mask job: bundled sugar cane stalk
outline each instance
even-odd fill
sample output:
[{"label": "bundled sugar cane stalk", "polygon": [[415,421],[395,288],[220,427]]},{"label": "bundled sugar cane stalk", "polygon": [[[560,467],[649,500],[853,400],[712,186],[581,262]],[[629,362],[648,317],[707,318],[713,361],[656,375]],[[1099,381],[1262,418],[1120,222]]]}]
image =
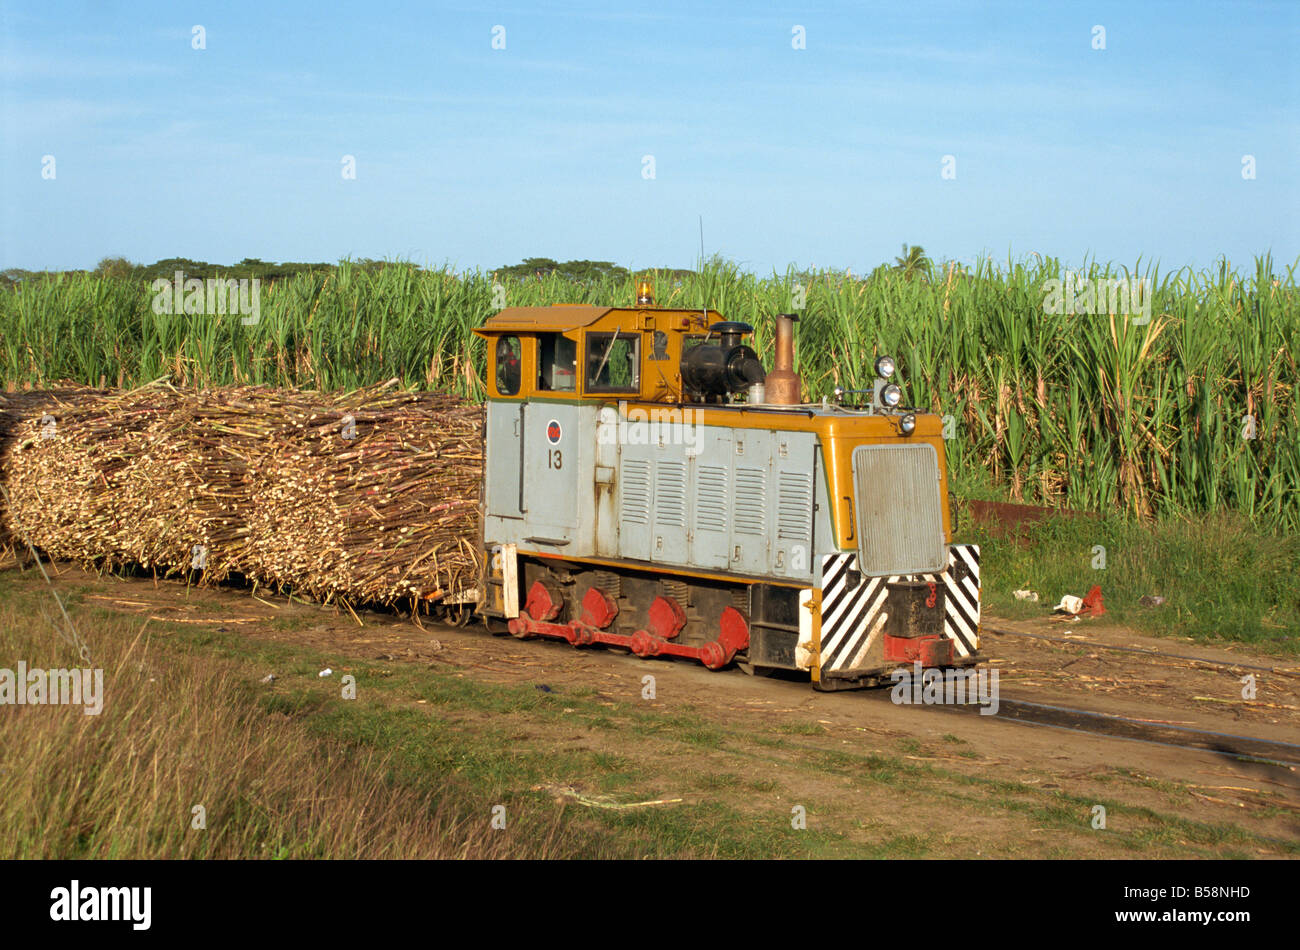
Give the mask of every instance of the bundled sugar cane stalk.
[{"label": "bundled sugar cane stalk", "polygon": [[184,391],[160,382],[129,392],[77,389],[0,396],[0,474],[12,503],[0,511],[0,544],[27,540],[52,557],[113,566],[138,565],[168,573],[198,571],[201,584],[236,576],[328,601],[424,605],[476,584],[483,568],[477,538],[483,462],[483,410],[448,396],[399,391],[390,383],[351,393],[332,395],[251,387]]}]

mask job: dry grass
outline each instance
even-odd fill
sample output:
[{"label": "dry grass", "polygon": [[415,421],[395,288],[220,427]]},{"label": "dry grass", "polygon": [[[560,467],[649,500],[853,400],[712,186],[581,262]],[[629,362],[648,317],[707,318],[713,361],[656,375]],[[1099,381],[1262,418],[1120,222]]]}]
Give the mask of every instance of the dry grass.
[{"label": "dry grass", "polygon": [[[418,788],[394,782],[384,760],[375,752],[318,737],[293,717],[263,708],[239,663],[202,654],[179,655],[151,646],[150,632],[115,618],[96,625],[94,664],[104,669],[105,703],[101,715],[86,715],[80,706],[0,706],[0,858],[471,858],[552,857],[558,850],[557,824],[528,836],[490,831],[486,804],[466,811],[466,790],[431,776],[431,788]],[[48,625],[7,605],[0,609],[0,665],[13,668],[19,658],[42,668],[78,666],[74,651],[61,645]],[[191,828],[195,805],[206,809],[206,830]]]}]

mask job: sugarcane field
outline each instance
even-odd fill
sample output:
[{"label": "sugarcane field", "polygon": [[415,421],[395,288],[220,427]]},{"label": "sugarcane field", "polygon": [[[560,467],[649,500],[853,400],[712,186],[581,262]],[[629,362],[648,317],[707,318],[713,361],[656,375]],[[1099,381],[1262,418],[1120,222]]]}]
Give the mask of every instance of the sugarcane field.
[{"label": "sugarcane field", "polygon": [[444,900],[491,921],[503,894],[527,893],[510,923],[565,924],[549,888],[528,887],[557,860],[619,863],[622,893],[663,889],[647,858],[734,881],[733,900],[794,886],[807,861],[848,860],[894,898],[937,894],[927,871],[998,875],[945,903],[957,911],[1018,893],[1011,932],[1178,932],[1180,924],[1238,940],[1283,910],[1281,864],[1300,857],[1300,163],[1295,147],[1300,8],[1155,5],[920,4],[907,10],[569,6],[480,11],[409,6],[352,15],[289,1],[276,8],[9,4],[0,15],[0,174],[0,842],[5,917],[38,931],[186,933],[199,921],[191,894],[225,893],[221,926],[337,937],[348,915],[376,906],[413,925]]}]

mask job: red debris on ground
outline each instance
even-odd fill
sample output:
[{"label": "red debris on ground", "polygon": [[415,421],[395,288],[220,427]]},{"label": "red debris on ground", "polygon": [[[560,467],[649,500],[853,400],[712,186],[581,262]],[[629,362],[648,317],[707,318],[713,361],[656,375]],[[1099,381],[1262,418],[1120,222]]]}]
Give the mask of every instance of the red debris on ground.
[{"label": "red debris on ground", "polygon": [[1083,599],[1084,607],[1078,612],[1077,616],[1089,616],[1096,617],[1104,615],[1105,611],[1101,589],[1099,585],[1094,585]]}]

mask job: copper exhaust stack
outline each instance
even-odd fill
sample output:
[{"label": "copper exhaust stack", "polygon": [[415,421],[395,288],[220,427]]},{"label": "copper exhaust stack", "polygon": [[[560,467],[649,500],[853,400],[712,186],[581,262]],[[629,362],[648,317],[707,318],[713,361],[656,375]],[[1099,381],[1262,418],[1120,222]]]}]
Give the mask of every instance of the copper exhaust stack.
[{"label": "copper exhaust stack", "polygon": [[793,371],[794,357],[794,322],[799,318],[793,314],[778,314],[776,318],[776,330],[774,364],[772,371],[767,374],[765,381],[765,396],[767,404],[780,405],[797,405],[801,403],[801,377]]}]

